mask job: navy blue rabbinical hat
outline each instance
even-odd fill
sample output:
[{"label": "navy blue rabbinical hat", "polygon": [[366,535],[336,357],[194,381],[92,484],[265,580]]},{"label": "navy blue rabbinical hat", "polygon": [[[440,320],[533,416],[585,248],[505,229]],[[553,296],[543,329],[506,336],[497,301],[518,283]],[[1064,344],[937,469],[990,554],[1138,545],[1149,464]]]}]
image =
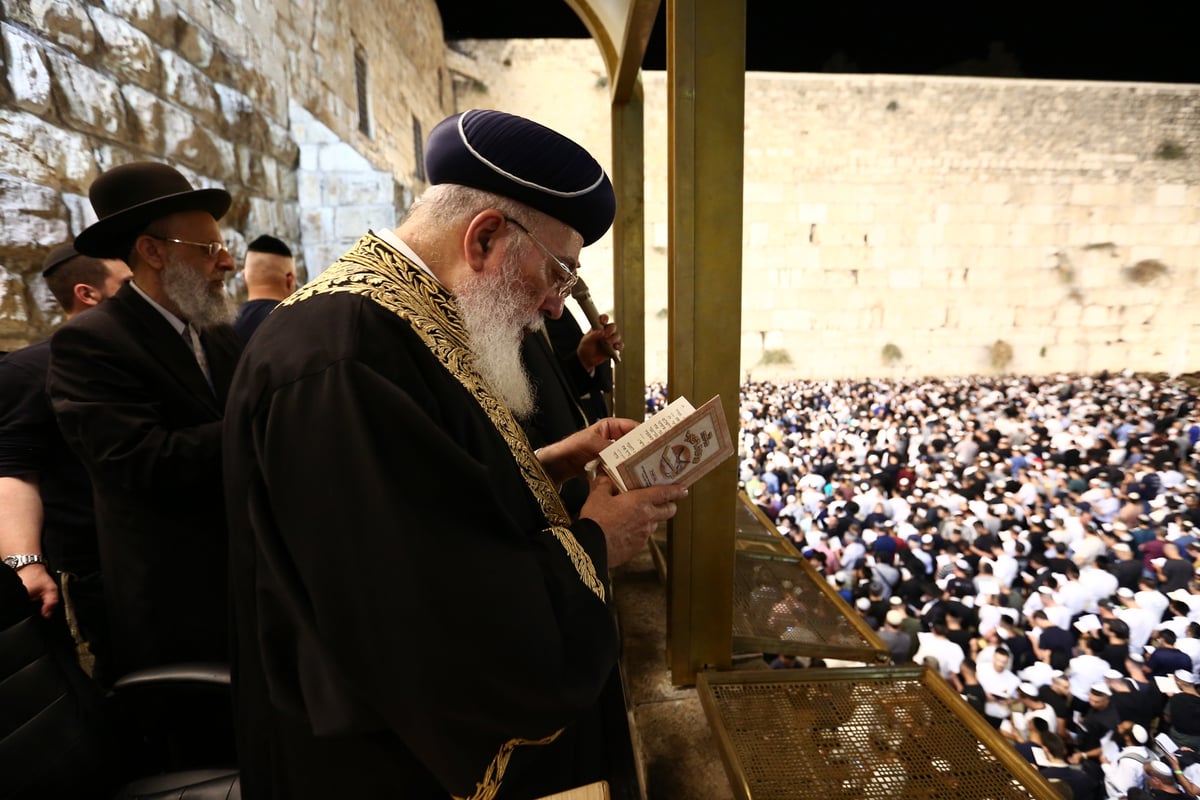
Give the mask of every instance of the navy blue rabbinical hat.
[{"label": "navy blue rabbinical hat", "polygon": [[515,115],[489,110],[470,110],[443,120],[430,133],[425,150],[425,167],[431,185],[450,183],[467,186],[510,198],[536,209],[562,222],[580,233],[586,245],[594,243],[609,229],[615,214],[615,194],[610,180],[596,160],[580,145],[547,127]]},{"label": "navy blue rabbinical hat", "polygon": [[133,238],[155,220],[177,212],[199,210],[206,211],[219,220],[231,206],[231,195],[223,189],[216,188],[194,189],[182,174],[168,165],[156,162],[135,162],[115,167],[101,174],[89,187],[89,198],[99,220],[75,237],[74,247],[82,254],[100,258],[126,258]]}]

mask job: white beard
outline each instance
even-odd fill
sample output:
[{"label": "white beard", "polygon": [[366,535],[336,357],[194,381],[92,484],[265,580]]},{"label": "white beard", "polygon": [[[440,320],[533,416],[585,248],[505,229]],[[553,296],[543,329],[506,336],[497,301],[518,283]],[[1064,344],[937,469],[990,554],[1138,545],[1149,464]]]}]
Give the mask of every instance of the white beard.
[{"label": "white beard", "polygon": [[186,321],[199,329],[231,324],[236,316],[236,304],[223,288],[214,289],[206,278],[180,259],[168,257],[162,275],[162,287],[168,298],[175,304]]},{"label": "white beard", "polygon": [[539,311],[532,318],[520,319],[520,308],[529,304],[530,290],[515,264],[507,264],[501,276],[481,276],[459,290],[456,297],[470,341],[477,369],[487,385],[509,408],[518,418],[527,419],[536,411],[536,398],[533,386],[521,357],[520,347],[524,330],[540,330],[544,321]]}]

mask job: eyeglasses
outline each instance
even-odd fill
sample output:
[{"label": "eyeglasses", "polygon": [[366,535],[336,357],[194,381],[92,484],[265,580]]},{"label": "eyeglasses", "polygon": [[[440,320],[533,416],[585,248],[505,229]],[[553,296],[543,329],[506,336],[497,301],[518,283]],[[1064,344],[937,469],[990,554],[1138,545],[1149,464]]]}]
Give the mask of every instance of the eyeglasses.
[{"label": "eyeglasses", "polygon": [[223,243],[218,241],[204,242],[187,241],[174,238],[157,236],[150,234],[143,234],[158,240],[196,246],[204,249],[207,253],[209,257],[215,257],[223,250],[229,252]]},{"label": "eyeglasses", "polygon": [[506,216],[504,219],[525,233],[554,263],[565,275],[565,278],[559,278],[556,282],[558,286],[558,295],[564,298],[570,296],[571,290],[580,281],[576,271],[572,269],[557,256],[552,253],[532,232],[517,220]]}]

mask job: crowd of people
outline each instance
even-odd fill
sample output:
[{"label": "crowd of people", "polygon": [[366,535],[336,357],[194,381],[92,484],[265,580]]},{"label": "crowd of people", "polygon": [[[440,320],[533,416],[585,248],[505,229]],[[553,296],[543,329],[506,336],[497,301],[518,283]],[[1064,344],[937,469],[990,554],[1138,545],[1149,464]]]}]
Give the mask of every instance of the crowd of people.
[{"label": "crowd of people", "polygon": [[[947,679],[975,709],[1065,793],[1076,798],[1195,797],[1200,790],[1200,696],[1196,689],[1200,660],[1200,428],[1195,388],[1180,381],[1107,373],[1094,376],[959,378],[901,381],[748,382],[741,388],[740,480],[750,498],[877,631],[897,664],[926,664]],[[648,411],[663,403],[661,385],[647,391]],[[795,666],[796,659],[777,659],[773,667]]]},{"label": "crowd of people", "polygon": [[[550,341],[578,275],[578,252],[610,228],[616,194],[598,162],[572,141],[534,122],[491,110],[448,117],[432,131],[424,151],[430,186],[394,230],[370,231],[316,280],[297,290],[290,249],[270,236],[252,242],[243,273],[251,300],[238,312],[224,285],[235,266],[219,223],[234,201],[224,188],[196,188],[174,167],[139,161],[106,169],[88,190],[97,221],[46,259],[44,276],[70,318],[49,340],[0,360],[0,547],[6,585],[51,621],[71,609],[102,686],[133,671],[193,661],[232,665],[235,725],[198,731],[234,746],[245,797],[411,796],[540,797],[608,775],[604,703],[619,676],[607,570],[633,557],[688,493],[679,485],[620,491],[604,476],[585,482],[587,463],[637,423],[603,416],[601,367],[622,341],[605,317],[593,331],[566,330],[566,353]],[[929,663],[1030,759],[1081,797],[1197,794],[1200,740],[1200,606],[1195,588],[1200,509],[1195,398],[1187,385],[1126,375],[1087,378],[747,384],[741,396],[740,481],[767,516],[879,631],[898,663]],[[467,632],[491,661],[483,672],[468,658],[431,669],[413,647],[441,649]],[[47,786],[58,770],[50,758],[25,770],[36,797],[65,794]],[[665,402],[663,386],[650,387],[648,413]],[[462,485],[479,488],[463,508]]]}]

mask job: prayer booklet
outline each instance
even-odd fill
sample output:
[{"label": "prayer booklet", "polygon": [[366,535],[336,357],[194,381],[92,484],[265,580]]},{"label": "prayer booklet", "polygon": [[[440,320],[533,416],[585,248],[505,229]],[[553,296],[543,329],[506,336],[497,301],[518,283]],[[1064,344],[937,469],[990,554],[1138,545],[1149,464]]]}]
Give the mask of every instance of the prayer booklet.
[{"label": "prayer booklet", "polygon": [[1179,689],[1172,674],[1164,676],[1155,676],[1154,680],[1160,692],[1165,695],[1173,695],[1179,693]]},{"label": "prayer booklet", "polygon": [[1156,735],[1154,742],[1162,752],[1169,755],[1174,753],[1179,749],[1179,745],[1165,732]]},{"label": "prayer booklet", "polygon": [[622,491],[662,484],[690,485],[735,453],[719,394],[696,410],[684,397],[678,398],[660,412],[607,447],[599,455],[600,465]]},{"label": "prayer booklet", "polygon": [[1101,622],[1098,616],[1093,614],[1085,614],[1075,621],[1074,626],[1080,633],[1086,633],[1092,631],[1100,630],[1102,626]]}]

